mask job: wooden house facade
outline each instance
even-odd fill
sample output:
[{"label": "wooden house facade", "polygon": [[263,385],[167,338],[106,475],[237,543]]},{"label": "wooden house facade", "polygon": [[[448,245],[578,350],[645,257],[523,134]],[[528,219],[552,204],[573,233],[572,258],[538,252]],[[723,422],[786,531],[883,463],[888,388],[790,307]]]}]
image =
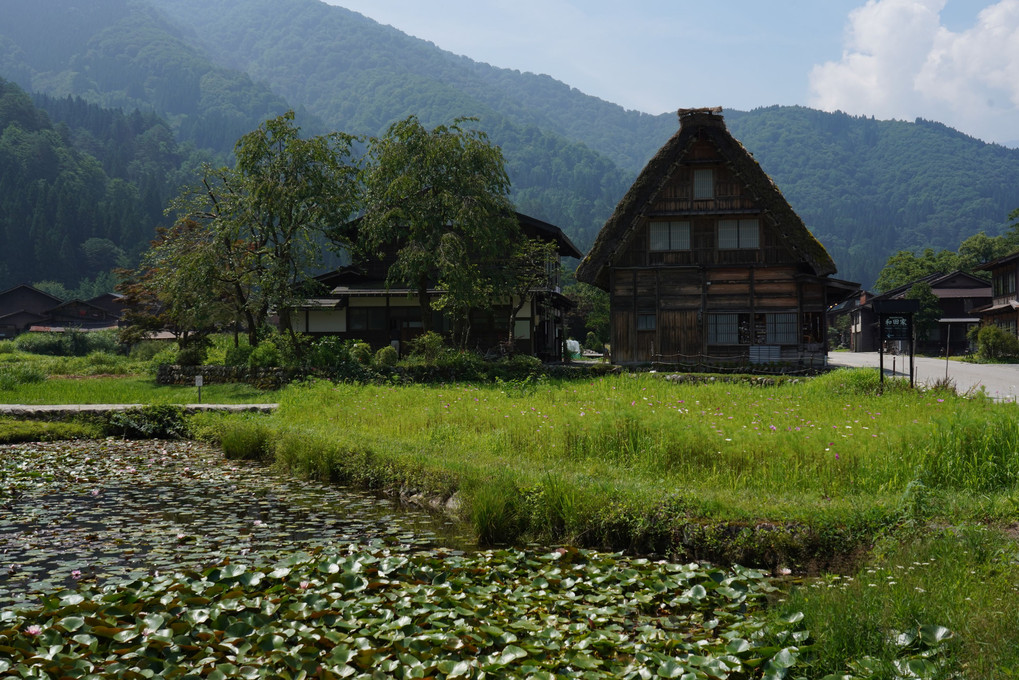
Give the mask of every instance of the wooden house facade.
[{"label": "wooden house facade", "polygon": [[577,272],[577,278],[609,292],[610,298],[612,362],[620,364],[645,363],[719,365],[738,363],[823,363],[827,350],[826,309],[860,288],[857,284],[831,279],[837,268],[825,249],[811,234],[749,152],[728,133],[720,109],[680,110],[680,129],[650,161],[609,218]]},{"label": "wooden house facade", "polygon": [[[381,260],[359,263],[322,275],[316,279],[328,292],[308,300],[292,312],[291,324],[295,331],[314,336],[328,335],[365,341],[375,349],[389,344],[402,353],[407,344],[422,333],[423,326],[417,288],[387,284],[388,269],[395,259],[395,253],[390,253]],[[520,309],[515,315],[513,331],[515,351],[533,355],[548,361],[562,360],[565,340],[565,315],[571,304],[561,291],[559,276],[562,257],[580,258],[582,254],[560,228],[520,213],[516,213],[522,235],[556,243],[556,256],[546,266],[547,277],[543,286],[532,289],[524,301],[514,300],[514,309],[519,303]],[[471,312],[469,347],[485,351],[498,347],[509,338],[510,306],[508,299],[505,304],[486,309],[478,309]],[[439,311],[432,310],[431,328],[447,335],[451,330],[450,319]],[[434,287],[427,292],[433,299],[443,294],[442,290]]]},{"label": "wooden house facade", "polygon": [[1004,329],[1013,335],[1019,336],[1019,287],[1019,251],[1017,251],[983,264],[976,269],[989,272],[991,276],[991,303],[975,311],[984,324],[992,324]]}]

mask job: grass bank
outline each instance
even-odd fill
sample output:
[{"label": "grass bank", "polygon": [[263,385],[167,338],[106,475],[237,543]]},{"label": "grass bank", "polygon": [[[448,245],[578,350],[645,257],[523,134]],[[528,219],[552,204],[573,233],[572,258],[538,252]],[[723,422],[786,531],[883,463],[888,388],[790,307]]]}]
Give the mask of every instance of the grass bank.
[{"label": "grass bank", "polygon": [[281,391],[277,415],[265,420],[237,419],[219,429],[229,454],[271,456],[280,467],[304,476],[350,483],[445,503],[473,525],[484,542],[497,543],[531,537],[590,546],[805,569],[825,568],[869,545],[881,530],[907,520],[1004,520],[1014,514],[1014,495],[1019,476],[1019,430],[1012,406],[940,392],[918,392],[894,381],[881,390],[873,371],[843,370],[809,380],[767,387],[734,383],[689,385],[652,375],[604,376],[584,382],[427,386],[366,386],[308,383]]}]

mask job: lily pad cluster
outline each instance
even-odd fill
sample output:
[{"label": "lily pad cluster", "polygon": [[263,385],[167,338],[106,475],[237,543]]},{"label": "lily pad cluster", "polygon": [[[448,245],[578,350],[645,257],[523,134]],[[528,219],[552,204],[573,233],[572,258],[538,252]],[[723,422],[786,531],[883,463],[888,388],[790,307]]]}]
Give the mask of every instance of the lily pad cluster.
[{"label": "lily pad cluster", "polygon": [[307,549],[337,543],[364,542],[378,538],[410,547],[462,545],[470,539],[447,521],[423,512],[409,512],[389,500],[342,487],[287,478],[252,462],[224,460],[221,452],[196,442],[98,440],[0,446],[0,606],[84,582],[96,584],[150,575],[184,567],[199,569],[241,556],[256,564],[281,550]]},{"label": "lily pad cluster", "polygon": [[484,677],[701,678],[789,677],[808,645],[806,632],[797,629],[798,615],[777,621],[760,616],[770,581],[760,572],[739,567],[724,571],[696,564],[670,564],[563,548],[546,553],[518,551],[399,553],[377,541],[371,545],[325,548],[290,554],[271,565],[255,566],[230,560],[203,571],[185,570],[98,589],[86,587],[45,596],[40,605],[0,612],[0,673],[13,677],[232,678],[480,678]]}]

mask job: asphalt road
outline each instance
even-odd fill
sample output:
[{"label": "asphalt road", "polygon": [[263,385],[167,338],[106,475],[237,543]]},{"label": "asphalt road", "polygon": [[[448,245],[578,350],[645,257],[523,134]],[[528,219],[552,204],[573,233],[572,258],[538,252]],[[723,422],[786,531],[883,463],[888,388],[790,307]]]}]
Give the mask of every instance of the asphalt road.
[{"label": "asphalt road", "polygon": [[[945,378],[947,369],[947,377],[954,382],[958,393],[983,390],[989,396],[998,400],[1016,402],[1019,398],[1019,364],[973,364],[950,360],[922,357],[915,357],[914,377],[918,384],[928,384]],[[875,352],[864,353],[842,352],[833,352],[828,355],[829,364],[835,366],[858,367],[872,367],[876,369],[879,365],[879,354]],[[909,377],[909,356],[895,356],[886,354],[884,358],[885,375],[901,377]]]}]

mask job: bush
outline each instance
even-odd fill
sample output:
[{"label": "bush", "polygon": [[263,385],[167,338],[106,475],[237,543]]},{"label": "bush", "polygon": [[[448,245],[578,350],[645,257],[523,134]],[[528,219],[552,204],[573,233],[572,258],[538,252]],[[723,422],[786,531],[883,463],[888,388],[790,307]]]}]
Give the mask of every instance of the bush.
[{"label": "bush", "polygon": [[398,353],[392,345],[382,347],[376,352],[372,363],[377,366],[392,367],[398,363],[399,358]]},{"label": "bush", "polygon": [[49,332],[27,332],[20,335],[13,341],[17,349],[23,352],[37,354],[55,356],[64,356],[64,346],[62,342],[62,334]]},{"label": "bush", "polygon": [[272,368],[279,367],[281,363],[281,353],[275,342],[271,340],[262,340],[251,352],[248,359],[248,366],[251,368]]},{"label": "bush", "polygon": [[160,353],[172,345],[166,340],[144,340],[133,345],[130,350],[129,357],[135,361],[150,362]]},{"label": "bush", "polygon": [[429,331],[419,336],[409,343],[411,351],[411,356],[418,357],[429,363],[435,363],[439,358],[445,349],[444,340],[441,335],[433,331]]},{"label": "bush", "polygon": [[178,364],[178,348],[174,345],[168,345],[153,356],[150,361],[150,370],[155,371],[161,365],[171,365]]},{"label": "bush", "polygon": [[1019,357],[1019,338],[996,325],[986,325],[979,328],[976,335],[977,339],[978,352],[982,358],[988,360],[1013,359]]},{"label": "bush", "polygon": [[371,364],[372,355],[370,345],[364,342],[355,342],[350,348],[349,352],[352,359],[364,366]]},{"label": "bush", "polygon": [[177,354],[177,362],[182,365],[189,366],[199,366],[203,364],[207,356],[207,349],[203,346],[199,344],[190,344],[179,350]]},{"label": "bush", "polygon": [[332,336],[323,336],[312,341],[305,354],[305,360],[307,367],[315,369],[330,370],[352,361],[350,354],[351,342]]},{"label": "bush", "polygon": [[190,432],[184,407],[169,405],[156,405],[111,412],[105,416],[105,428],[109,433],[131,439],[159,438],[164,439],[181,439],[188,438]]},{"label": "bush", "polygon": [[29,353],[54,356],[85,356],[93,352],[119,353],[122,347],[118,342],[115,333],[111,331],[98,331],[86,332],[71,329],[61,333],[51,332],[31,332],[21,334],[13,341],[17,349]]},{"label": "bush", "polygon": [[225,366],[245,366],[249,364],[250,358],[255,349],[249,345],[241,345],[228,348],[225,353],[223,361]]},{"label": "bush", "polygon": [[14,342],[10,340],[0,340],[0,354],[13,354],[16,350]]}]

